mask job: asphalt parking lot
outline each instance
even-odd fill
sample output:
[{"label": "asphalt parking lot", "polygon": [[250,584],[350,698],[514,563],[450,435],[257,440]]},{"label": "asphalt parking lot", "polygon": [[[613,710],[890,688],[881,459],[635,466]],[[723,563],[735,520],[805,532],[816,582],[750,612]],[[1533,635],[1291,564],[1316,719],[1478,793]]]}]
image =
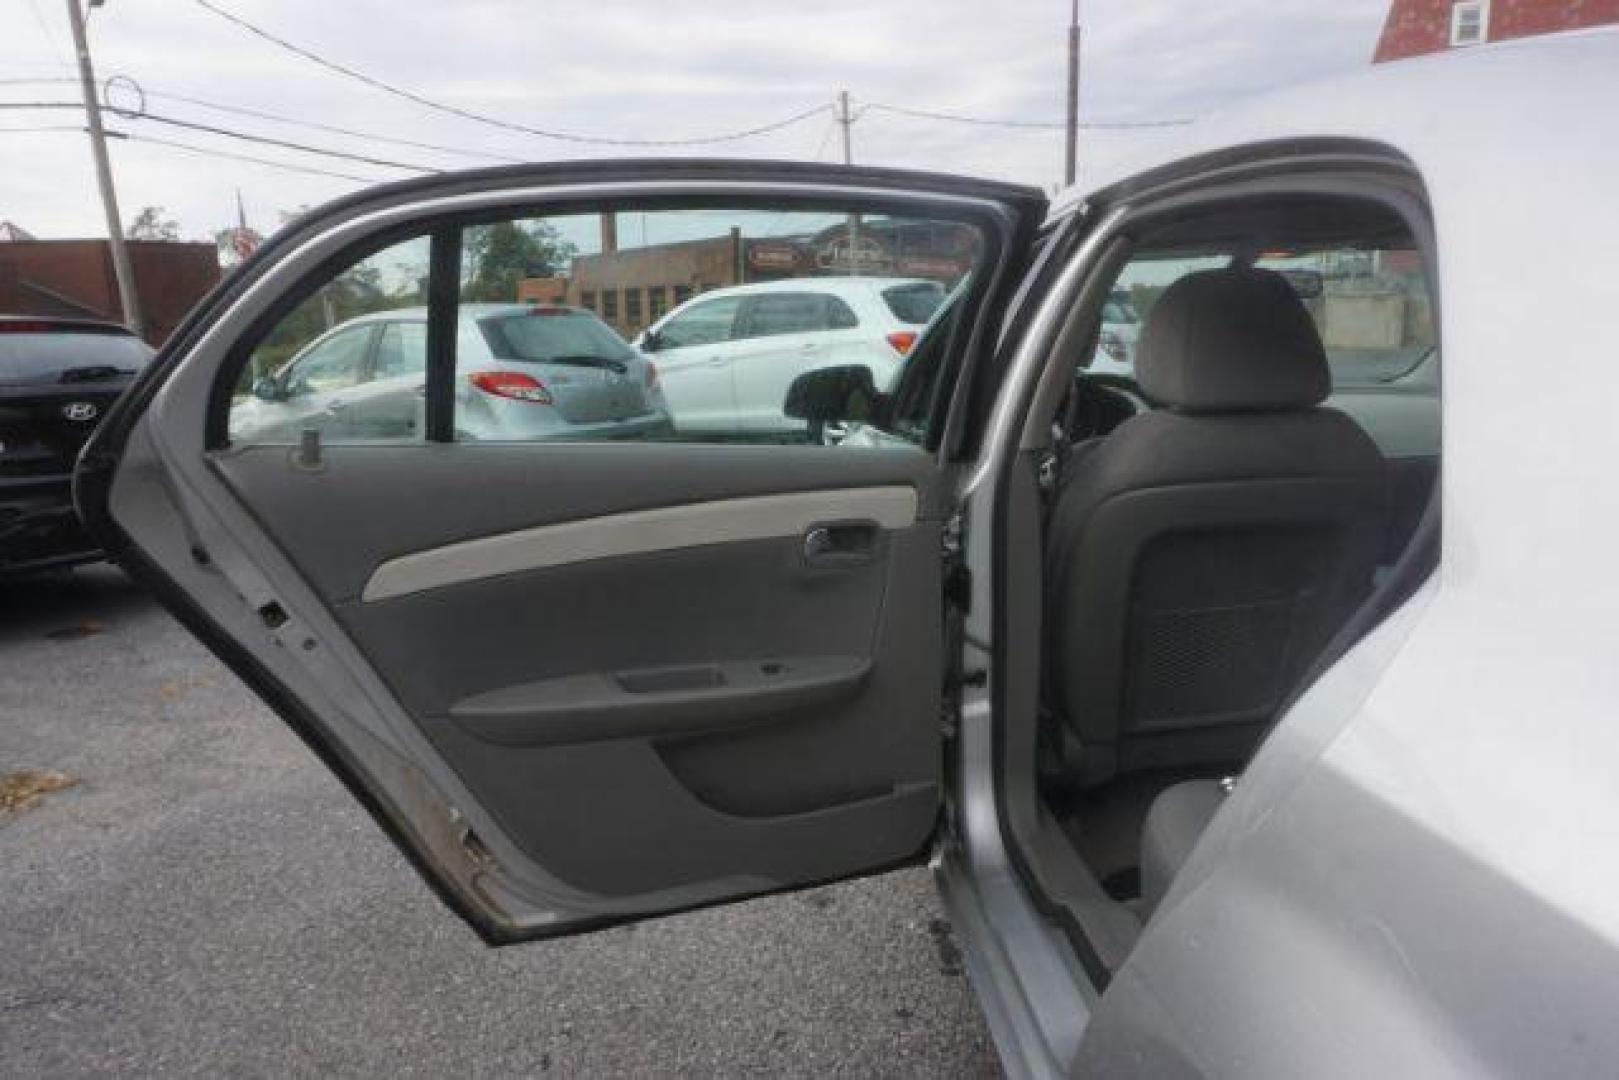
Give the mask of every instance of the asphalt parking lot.
[{"label": "asphalt parking lot", "polygon": [[913,871],[537,945],[491,950],[447,912],[351,799],[297,740],[202,647],[114,569],[97,565],[64,578],[0,587],[0,773],[25,768],[60,770],[78,783],[0,818],[0,1065],[7,1075],[168,1074],[784,1074],[993,1075],[994,1055],[925,871]]}]

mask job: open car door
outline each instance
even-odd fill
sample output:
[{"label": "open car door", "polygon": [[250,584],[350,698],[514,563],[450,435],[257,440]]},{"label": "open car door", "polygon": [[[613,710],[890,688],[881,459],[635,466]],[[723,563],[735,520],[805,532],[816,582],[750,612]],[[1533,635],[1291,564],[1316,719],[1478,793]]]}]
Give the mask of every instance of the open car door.
[{"label": "open car door", "polygon": [[[996,325],[1045,207],[1035,190],[927,174],[738,162],[657,161],[567,164],[484,171],[391,185],[337,202],[288,226],[199,306],[104,425],[79,464],[78,506],[105,548],[273,707],[350,787],[443,898],[491,943],[535,938],[889,868],[925,857],[939,816],[945,654],[941,547],[954,504],[949,448],[966,423],[962,388],[988,363]],[[625,339],[695,291],[791,273],[932,277],[957,290],[959,310],[907,360],[901,436],[833,447],[771,433],[759,442],[686,432],[660,387],[656,359],[597,331],[605,321]],[[307,342],[346,321],[400,308],[427,325],[421,345],[288,384],[274,377]],[[382,366],[391,377],[420,371],[417,418],[385,438],[374,425],[346,428],[341,401]],[[324,394],[320,424],[284,425],[301,392]],[[545,303],[517,306],[519,278],[539,278]]]}]

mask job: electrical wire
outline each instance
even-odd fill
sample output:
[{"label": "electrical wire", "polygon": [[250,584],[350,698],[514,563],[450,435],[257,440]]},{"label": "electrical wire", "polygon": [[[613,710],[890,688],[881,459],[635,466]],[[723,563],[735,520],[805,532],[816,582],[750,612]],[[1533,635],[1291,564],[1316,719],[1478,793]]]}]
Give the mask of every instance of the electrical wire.
[{"label": "electrical wire", "polygon": [[174,93],[153,90],[146,92],[154,98],[182,103],[223,113],[260,119],[387,144],[447,154],[515,164],[525,163],[530,159],[485,151],[461,148],[365,132],[354,129],[312,121],[250,107],[216,102]]},{"label": "electrical wire", "polygon": [[333,72],[361,82],[373,88],[438,112],[509,131],[570,143],[628,147],[675,147],[703,145],[737,141],[777,131],[833,109],[829,102],[771,122],[742,130],[713,135],[673,139],[639,139],[597,136],[533,127],[441,102],[338,63],[261,28],[208,0],[193,0],[197,5],[253,35]]},{"label": "electrical wire", "polygon": [[108,130],[107,135],[112,138],[152,144],[206,156],[252,163],[288,171],[349,180],[366,184],[385,182],[382,178],[360,176],[348,173],[289,163],[205,147],[155,136]]},{"label": "electrical wire", "polygon": [[[136,112],[110,110],[126,121],[150,121],[162,125],[211,134],[259,144],[366,164],[425,173],[436,173],[445,171],[434,167],[336,150],[234,130],[144,111]],[[83,107],[78,103],[66,102],[0,102],[0,109],[78,109]]]},{"label": "electrical wire", "polygon": [[[874,102],[865,104],[857,113],[856,118],[867,111],[876,111],[913,118],[969,125],[1018,129],[1061,130],[1067,125],[1059,121],[1032,121],[979,117],[946,111],[930,110]],[[1133,121],[1087,122],[1078,125],[1082,130],[1106,130],[1171,127],[1187,125],[1193,121],[1189,118],[1171,118]]]},{"label": "electrical wire", "polygon": [[445,170],[419,164],[403,162],[317,147],[297,142],[250,134],[230,129],[147,112],[124,115],[125,120],[151,121],[158,124],[246,141],[367,164],[426,173],[437,173]]}]

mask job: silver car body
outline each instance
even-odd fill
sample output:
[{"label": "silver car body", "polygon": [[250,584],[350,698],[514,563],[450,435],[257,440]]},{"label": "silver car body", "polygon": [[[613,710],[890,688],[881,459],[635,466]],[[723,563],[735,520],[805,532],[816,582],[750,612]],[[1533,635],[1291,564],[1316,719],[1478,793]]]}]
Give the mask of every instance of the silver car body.
[{"label": "silver car body", "polygon": [[[458,307],[456,425],[465,437],[488,440],[640,437],[670,429],[668,414],[655,367],[589,311],[552,305],[469,303]],[[318,430],[324,439],[357,440],[396,438],[421,429],[423,376],[426,351],[426,308],[417,307],[375,312],[344,321],[312,340],[271,377],[277,396],[247,398],[232,406],[230,428],[233,437],[294,442],[302,430]],[[585,320],[587,338],[598,341],[614,356],[560,363],[497,357],[487,329],[510,320]],[[365,381],[341,389],[298,391],[302,371],[351,338],[362,358]],[[478,375],[505,371],[539,380],[549,401],[538,402],[492,393],[478,385]],[[381,357],[391,339],[404,355],[396,362],[400,375],[382,366]]]},{"label": "silver car body", "polygon": [[[1444,299],[1443,528],[1441,567],[1414,598],[1330,669],[1279,722],[1194,851],[1131,954],[1104,990],[1051,954],[1052,931],[1019,888],[993,802],[993,771],[987,702],[966,709],[964,845],[941,860],[941,880],[1009,1071],[1024,1075],[1414,1076],[1611,1075],[1619,1056],[1619,859],[1612,839],[1619,801],[1610,763],[1619,753],[1619,630],[1610,534],[1619,523],[1612,345],[1619,335],[1610,264],[1619,248],[1619,118],[1604,103],[1619,97],[1619,33],[1597,30],[1404,62],[1294,93],[1200,125],[1188,135],[1069,194],[1054,213],[1074,212],[1094,193],[1162,165],[1297,139],[1342,137],[1384,144],[1410,160],[1423,179],[1433,213]],[[988,567],[989,531],[969,533],[970,564]],[[968,635],[992,637],[987,605],[975,606]],[[1008,380],[1034,379],[1040,358],[1027,354]],[[1554,367],[1526,370],[1524,355],[1557,357]],[[970,504],[987,514],[994,491],[979,487]],[[1548,324],[1539,311],[1553,294],[1563,317]]]}]

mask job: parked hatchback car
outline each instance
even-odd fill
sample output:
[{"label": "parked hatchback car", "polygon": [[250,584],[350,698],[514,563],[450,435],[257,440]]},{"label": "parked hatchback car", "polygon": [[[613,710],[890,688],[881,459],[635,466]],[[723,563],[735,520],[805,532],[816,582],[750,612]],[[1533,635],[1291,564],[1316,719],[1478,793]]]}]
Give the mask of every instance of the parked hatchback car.
[{"label": "parked hatchback car", "polygon": [[[484,439],[574,438],[581,439],[647,437],[668,434],[670,425],[656,366],[589,311],[564,305],[480,304],[459,305],[455,426],[466,437]],[[326,440],[392,439],[422,431],[428,310],[416,307],[376,312],[345,321],[310,342],[279,369],[254,381],[250,394],[231,407],[229,429],[234,437],[294,440],[305,430],[317,431]]]},{"label": "parked hatchback car", "polygon": [[917,279],[866,277],[802,278],[716,289],[689,300],[652,325],[636,341],[643,350],[656,355],[676,428],[684,433],[803,434],[805,425],[784,415],[782,408],[789,385],[804,372],[845,364],[861,364],[871,368],[880,385],[894,371],[916,341],[919,332],[945,298],[945,289],[939,282]]},{"label": "parked hatchback car", "polygon": [[124,326],[101,321],[0,315],[0,575],[63,567],[101,558],[96,545],[83,530],[71,502],[71,472],[79,451],[113,403],[152,355],[152,349]]},{"label": "parked hatchback car", "polygon": [[[76,497],[100,539],[322,754],[453,910],[494,944],[536,939],[913,864],[930,863],[1007,1072],[1028,1076],[1611,1075],[1619,1070],[1619,784],[1619,605],[1611,539],[1619,524],[1614,191],[1619,189],[1619,33],[1597,31],[1389,65],[1209,121],[1051,205],[1038,189],[947,175],[754,161],[588,161],[420,178],[348,199],[290,224],[195,314],[84,451]],[[453,274],[456,224],[527,213],[637,212],[679,202],[872,214],[890,205],[983,231],[970,284],[888,389],[854,364],[798,376],[803,418],[862,419],[895,435],[886,446],[750,446],[639,442],[332,446],[320,472],[290,469],[285,447],[232,443],[219,414],[264,314],[382,235],[431,234]],[[1206,254],[1155,297],[1135,346],[1134,389],[1070,409],[1123,264]],[[1295,289],[1258,254],[1300,249],[1377,262],[1413,286],[1338,308],[1320,330]],[[1326,346],[1408,334],[1434,333],[1416,368],[1390,383],[1338,383]],[[429,405],[454,391],[449,367],[428,383]],[[1332,407],[1352,388],[1365,412]]]}]

